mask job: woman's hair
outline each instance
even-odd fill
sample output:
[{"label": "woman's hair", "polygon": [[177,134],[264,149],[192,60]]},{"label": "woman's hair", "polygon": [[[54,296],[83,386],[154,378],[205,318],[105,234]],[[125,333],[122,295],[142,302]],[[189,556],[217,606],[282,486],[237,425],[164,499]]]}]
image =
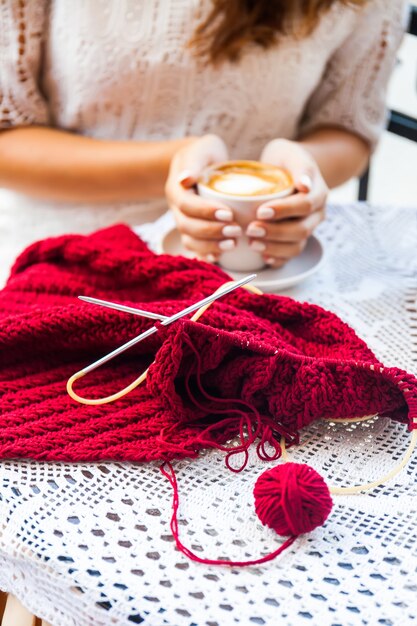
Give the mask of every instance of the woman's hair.
[{"label": "woman's hair", "polygon": [[225,60],[235,61],[240,58],[243,48],[250,43],[256,44],[266,49],[275,44],[280,34],[290,34],[301,37],[305,36],[312,32],[321,17],[330,7],[338,2],[345,5],[363,5],[367,0],[212,0],[212,9],[207,18],[198,26],[190,43],[199,57],[206,57],[210,62],[215,63]]}]

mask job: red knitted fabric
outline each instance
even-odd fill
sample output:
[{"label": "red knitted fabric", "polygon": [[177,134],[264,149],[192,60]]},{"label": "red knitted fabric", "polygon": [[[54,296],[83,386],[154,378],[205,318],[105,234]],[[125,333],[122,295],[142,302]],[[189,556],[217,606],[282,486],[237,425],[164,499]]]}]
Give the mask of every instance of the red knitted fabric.
[{"label": "red knitted fabric", "polygon": [[104,406],[77,405],[66,393],[66,381],[71,374],[148,328],[152,321],[79,302],[75,296],[85,294],[125,303],[169,315],[211,293],[227,279],[225,272],[214,266],[180,257],[156,256],[126,226],[116,226],[88,236],[66,236],[39,242],[27,249],[16,262],[7,285],[0,294],[0,457],[25,457],[54,460],[87,461],[106,459],[145,461],[195,456],[202,447],[219,446],[242,430],[242,412],[247,415],[245,424],[256,423],[261,443],[278,441],[282,433],[291,443],[303,426],[320,417],[350,418],[379,412],[412,426],[417,413],[417,379],[395,368],[384,369],[361,339],[335,315],[319,307],[274,295],[253,295],[242,288],[216,302],[197,323],[181,320],[160,331],[106,366],[96,370],[77,383],[76,390],[86,397],[103,397],[126,386],[155,358],[146,383],[121,400]]}]

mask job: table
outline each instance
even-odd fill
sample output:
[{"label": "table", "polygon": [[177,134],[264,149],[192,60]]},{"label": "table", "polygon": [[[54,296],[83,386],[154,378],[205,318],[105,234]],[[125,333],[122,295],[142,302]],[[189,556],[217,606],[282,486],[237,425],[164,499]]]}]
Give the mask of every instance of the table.
[{"label": "table", "polygon": [[[390,483],[363,495],[336,496],[333,511],[325,525],[299,540],[279,558],[263,566],[241,569],[201,565],[189,561],[176,550],[169,529],[172,491],[157,466],[119,463],[78,464],[5,461],[0,464],[0,588],[14,594],[33,612],[56,626],[96,626],[140,624],[148,626],[316,625],[325,626],[375,624],[409,624],[415,612],[416,574],[417,454],[404,471]],[[383,362],[417,373],[417,210],[356,204],[329,207],[328,219],[319,232],[327,251],[327,262],[312,279],[285,293],[298,299],[312,301],[332,310],[357,330]],[[214,558],[227,554],[233,559],[254,558],[277,547],[279,537],[261,525],[254,512],[252,490],[257,476],[272,465],[258,460],[252,450],[248,468],[239,475],[226,470],[222,453],[210,451],[193,461],[176,462],[181,500],[180,533],[183,541],[199,554]],[[302,436],[303,446],[290,452],[292,460],[309,463],[331,483],[341,478],[345,484],[373,480],[387,472],[405,452],[410,436],[403,425],[376,418],[361,424],[315,423]],[[154,243],[165,222],[142,228],[143,236]]]}]

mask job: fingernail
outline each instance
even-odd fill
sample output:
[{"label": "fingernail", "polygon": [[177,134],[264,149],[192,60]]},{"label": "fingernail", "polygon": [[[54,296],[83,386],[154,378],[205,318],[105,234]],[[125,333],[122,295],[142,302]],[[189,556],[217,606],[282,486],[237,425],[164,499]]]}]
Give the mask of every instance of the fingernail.
[{"label": "fingernail", "polygon": [[242,235],[242,230],[240,226],[238,225],[226,225],[222,230],[222,234],[226,237],[238,237]]},{"label": "fingernail", "polygon": [[194,183],[195,178],[190,170],[184,170],[179,174],[178,179],[178,183],[180,184],[184,187],[189,187],[193,185]]},{"label": "fingernail", "polygon": [[299,180],[300,184],[301,185],[307,190],[305,191],[310,191],[313,185],[312,178],[307,174],[305,174],[301,176]]},{"label": "fingernail", "polygon": [[224,221],[228,222],[233,220],[233,215],[232,211],[225,209],[219,209],[217,210],[216,210],[214,215],[216,220],[220,221]]},{"label": "fingernail", "polygon": [[232,250],[235,246],[235,241],[232,239],[225,239],[227,240],[220,241],[218,245],[221,250],[225,251]]},{"label": "fingernail", "polygon": [[245,234],[251,237],[265,237],[267,231],[263,228],[252,224],[250,224],[247,229]]},{"label": "fingernail", "polygon": [[269,207],[260,207],[257,211],[257,215],[258,219],[268,219],[272,218],[275,214],[275,210],[273,208]]},{"label": "fingernail", "polygon": [[254,251],[261,252],[265,251],[266,247],[266,246],[263,242],[257,241],[252,241],[250,244],[250,246]]},{"label": "fingernail", "polygon": [[266,259],[265,262],[267,265],[271,266],[276,269],[279,269],[283,267],[288,260],[289,259],[275,258],[269,257],[271,258]]},{"label": "fingernail", "polygon": [[216,258],[213,254],[210,254],[206,255],[206,261],[209,263],[214,263],[216,262]]}]

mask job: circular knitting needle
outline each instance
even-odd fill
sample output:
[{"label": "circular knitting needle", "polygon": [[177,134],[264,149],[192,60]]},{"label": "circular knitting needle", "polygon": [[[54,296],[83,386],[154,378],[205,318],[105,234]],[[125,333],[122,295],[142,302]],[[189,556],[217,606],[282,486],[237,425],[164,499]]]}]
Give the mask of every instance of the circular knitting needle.
[{"label": "circular knitting needle", "polygon": [[125,305],[120,304],[96,298],[85,296],[78,296],[79,299],[88,303],[102,306],[108,308],[144,317],[161,321],[168,319],[167,316],[162,315],[146,311]]},{"label": "circular knitting needle", "polygon": [[[77,380],[85,375],[84,371],[76,372],[67,382],[67,391],[72,399],[83,404],[93,406],[101,405],[116,401],[124,397],[143,383],[146,379],[148,374],[149,367],[132,382],[122,389],[108,396],[100,398],[86,398],[79,395],[73,390],[73,385]],[[198,309],[191,318],[191,321],[197,321],[204,313],[214,300],[229,291],[228,287],[231,286],[233,290],[242,283],[237,284],[231,281],[222,285],[213,293],[211,297],[204,299],[205,304]],[[260,290],[248,284],[242,285],[249,291],[259,295],[263,295]],[[184,311],[180,311],[180,315],[184,315]]]},{"label": "circular knitting needle", "polygon": [[[195,311],[204,306],[211,303],[219,298],[248,283],[256,277],[256,274],[252,274],[238,281],[232,283],[228,285],[223,289],[193,304],[170,317],[165,318],[160,324],[166,326],[176,321],[182,317],[190,313]],[[157,326],[153,326],[142,333],[83,369],[78,372],[77,378],[83,376],[99,367],[150,336],[158,331]]]}]

